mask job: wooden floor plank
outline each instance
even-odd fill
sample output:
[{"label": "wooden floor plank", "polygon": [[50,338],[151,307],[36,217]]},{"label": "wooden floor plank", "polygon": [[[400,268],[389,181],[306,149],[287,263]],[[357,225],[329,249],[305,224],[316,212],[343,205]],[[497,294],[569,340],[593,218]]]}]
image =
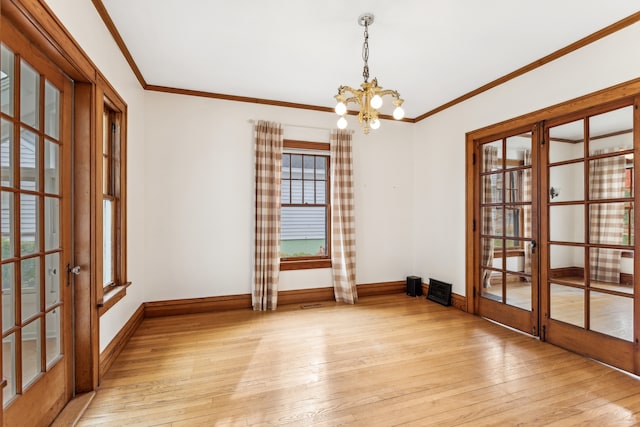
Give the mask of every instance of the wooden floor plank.
[{"label": "wooden floor plank", "polygon": [[296,306],[280,307],[277,312],[258,313],[246,310],[146,319],[105,376],[97,393],[78,426],[315,425],[417,425],[455,426],[460,425],[632,425],[640,420],[640,381],[632,376],[474,316],[418,298],[400,294],[366,297],[353,306],[325,302],[307,309]]}]

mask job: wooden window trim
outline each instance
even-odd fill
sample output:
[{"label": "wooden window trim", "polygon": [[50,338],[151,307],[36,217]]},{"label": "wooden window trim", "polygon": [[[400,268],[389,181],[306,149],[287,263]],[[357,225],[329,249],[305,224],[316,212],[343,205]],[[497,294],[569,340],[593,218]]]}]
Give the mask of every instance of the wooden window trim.
[{"label": "wooden window trim", "polygon": [[[331,217],[330,180],[329,174],[327,177],[327,195],[329,199],[326,224],[327,228],[327,254],[324,256],[316,256],[289,258],[281,258],[280,263],[280,271],[327,268],[331,268],[332,265],[330,257],[331,233]],[[326,154],[321,154],[327,156],[328,161],[327,170],[330,171],[330,143],[295,140],[284,140],[283,142],[283,148],[291,150],[309,150],[326,152]],[[320,206],[328,206],[324,204]]]},{"label": "wooden window trim", "polygon": [[[96,250],[100,255],[96,257],[96,305],[98,309],[98,316],[101,316],[126,296],[126,290],[131,284],[127,275],[127,248],[126,169],[127,108],[126,104],[109,84],[102,78],[97,78],[97,95],[95,100],[96,120],[97,124],[96,129],[95,174],[94,197],[96,221]],[[103,218],[102,203],[106,198],[115,202],[115,238],[113,252],[115,261],[114,282],[104,285],[103,281],[103,273],[104,269],[102,253],[104,238],[102,230]],[[116,137],[109,142],[109,164],[113,166],[113,176],[110,175],[106,194],[103,180],[104,176],[104,134],[103,130],[105,113],[114,121],[117,131]],[[108,137],[112,136],[110,131]]]}]

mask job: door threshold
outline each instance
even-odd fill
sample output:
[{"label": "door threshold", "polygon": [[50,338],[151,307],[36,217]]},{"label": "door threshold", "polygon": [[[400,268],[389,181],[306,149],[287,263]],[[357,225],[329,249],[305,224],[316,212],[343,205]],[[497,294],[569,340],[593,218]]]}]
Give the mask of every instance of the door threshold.
[{"label": "door threshold", "polygon": [[95,396],[96,392],[92,391],[90,392],[78,395],[69,402],[67,404],[51,425],[51,427],[72,427],[76,425]]}]

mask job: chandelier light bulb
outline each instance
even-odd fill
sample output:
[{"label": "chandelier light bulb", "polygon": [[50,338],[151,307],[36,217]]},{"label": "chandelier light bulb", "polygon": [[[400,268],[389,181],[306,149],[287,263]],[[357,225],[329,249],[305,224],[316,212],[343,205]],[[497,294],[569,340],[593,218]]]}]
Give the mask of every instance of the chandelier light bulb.
[{"label": "chandelier light bulb", "polygon": [[335,111],[338,115],[342,116],[347,112],[347,108],[345,104],[342,102],[338,102],[335,107]]},{"label": "chandelier light bulb", "polygon": [[337,122],[337,127],[340,129],[344,129],[346,128],[348,123],[345,117],[341,116]]},{"label": "chandelier light bulb", "polygon": [[383,104],[383,100],[380,96],[376,94],[375,96],[371,98],[370,103],[371,107],[375,109],[379,109]]},{"label": "chandelier light bulb", "polygon": [[375,119],[370,122],[370,127],[375,130],[379,128],[381,123],[379,119]]},{"label": "chandelier light bulb", "polygon": [[399,120],[403,119],[405,114],[404,110],[399,106],[394,109],[393,114],[394,119]]}]

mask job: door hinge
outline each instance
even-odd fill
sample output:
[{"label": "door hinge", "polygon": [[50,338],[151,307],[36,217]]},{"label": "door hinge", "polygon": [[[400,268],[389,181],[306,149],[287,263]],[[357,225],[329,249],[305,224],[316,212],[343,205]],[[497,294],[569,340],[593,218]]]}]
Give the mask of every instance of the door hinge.
[{"label": "door hinge", "polygon": [[474,152],[472,155],[472,165],[475,165],[476,163],[476,155]]},{"label": "door hinge", "polygon": [[546,341],[546,327],[544,324],[541,329],[541,333],[540,338],[542,342]]},{"label": "door hinge", "polygon": [[476,230],[476,221],[474,218],[472,221],[472,231],[475,232]]}]

